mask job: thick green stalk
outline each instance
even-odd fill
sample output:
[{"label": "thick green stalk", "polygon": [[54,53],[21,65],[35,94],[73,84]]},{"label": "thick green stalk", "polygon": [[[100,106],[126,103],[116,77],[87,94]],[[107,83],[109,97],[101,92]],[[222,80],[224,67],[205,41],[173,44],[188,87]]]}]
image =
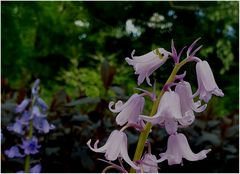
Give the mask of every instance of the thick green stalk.
[{"label": "thick green stalk", "polygon": [[[137,146],[133,160],[134,161],[140,160],[143,152],[145,143],[148,137],[150,131],[152,127],[152,124],[148,122],[145,127],[145,128],[141,133],[139,137],[138,143]],[[183,61],[177,64],[175,64],[175,66],[168,79],[165,84],[165,85],[174,81],[176,75],[180,68],[186,63],[187,63],[187,59],[184,59]],[[150,117],[152,117],[157,111],[158,106],[161,98],[164,93],[164,90],[162,89],[157,99],[154,103],[150,114]],[[131,168],[130,171],[130,173],[135,173],[135,169]]]},{"label": "thick green stalk", "polygon": [[[25,173],[29,173],[30,171],[30,155],[27,155],[25,158],[25,168],[24,169]],[[29,131],[28,138],[30,138],[31,140],[33,133],[33,124],[31,119],[29,122]],[[32,104],[31,102],[31,107],[30,108],[32,109],[36,99],[36,97],[33,97]]]}]

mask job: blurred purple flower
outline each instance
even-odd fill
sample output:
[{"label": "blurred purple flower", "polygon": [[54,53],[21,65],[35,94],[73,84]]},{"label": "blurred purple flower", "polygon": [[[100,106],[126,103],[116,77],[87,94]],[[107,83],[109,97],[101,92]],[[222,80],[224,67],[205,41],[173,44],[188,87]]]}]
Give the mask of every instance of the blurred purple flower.
[{"label": "blurred purple flower", "polygon": [[19,120],[22,125],[28,125],[30,120],[30,113],[28,111],[24,111],[22,114],[21,118]]},{"label": "blurred purple flower", "polygon": [[139,169],[131,160],[128,155],[127,146],[127,137],[125,133],[117,130],[114,130],[110,135],[105,145],[99,148],[97,148],[97,143],[98,145],[99,140],[96,141],[94,145],[94,148],[90,146],[91,142],[91,138],[87,143],[88,146],[92,151],[100,153],[105,153],[105,158],[110,161],[114,161],[115,160],[119,157],[122,157],[129,165],[135,169]]},{"label": "blurred purple flower", "polygon": [[[41,165],[39,164],[35,165],[34,167],[30,168],[29,174],[30,173],[40,173],[41,171]],[[19,171],[16,173],[26,173],[23,171]]]},{"label": "blurred purple flower", "polygon": [[196,154],[192,152],[192,151],[184,134],[178,133],[180,134],[176,134],[170,135],[168,139],[167,150],[165,153],[162,153],[160,154],[161,158],[156,162],[161,162],[165,160],[168,160],[168,165],[181,164],[182,162],[182,158],[184,158],[190,161],[196,161],[201,160],[207,157],[206,154],[211,151],[211,149],[205,150],[203,150]]},{"label": "blurred purple flower", "polygon": [[51,124],[49,124],[49,123],[45,118],[39,117],[34,117],[33,120],[33,124],[34,128],[35,128],[40,132],[47,133],[51,130],[55,128],[55,126]]},{"label": "blurred purple flower", "polygon": [[38,148],[40,148],[40,145],[38,145],[38,141],[36,137],[33,136],[31,139],[23,140],[22,141],[22,145],[20,146],[23,150],[24,148],[24,153],[28,155],[30,154],[34,154],[38,153]]},{"label": "blurred purple flower", "polygon": [[30,99],[25,99],[18,105],[17,106],[15,110],[16,113],[20,113],[23,112],[30,102]]},{"label": "blurred purple flower", "polygon": [[48,108],[48,107],[44,100],[39,97],[38,97],[36,101],[38,106],[45,112]]},{"label": "blurred purple flower", "polygon": [[19,148],[16,146],[12,146],[9,150],[5,150],[5,154],[10,158],[18,157],[22,157],[25,155],[21,154],[20,155]]},{"label": "blurred purple flower", "polygon": [[119,113],[116,118],[116,120],[117,124],[121,126],[128,122],[129,123],[140,124],[140,120],[139,116],[141,113],[143,109],[145,102],[145,100],[143,96],[138,94],[133,94],[128,100],[127,102],[123,104],[123,103],[120,99],[115,105],[115,109],[111,109],[114,104],[114,102],[110,102],[109,105],[110,112],[111,111],[115,113]]},{"label": "blurred purple flower", "polygon": [[198,84],[198,89],[194,95],[194,97],[198,95],[200,99],[206,101],[204,102],[208,102],[211,99],[212,95],[212,94],[223,97],[224,95],[224,94],[221,89],[219,89],[214,78],[212,71],[207,61],[199,61],[196,65],[196,69]]},{"label": "blurred purple flower", "polygon": [[24,134],[23,127],[23,126],[20,120],[18,118],[15,123],[11,125],[10,125],[6,128],[10,131],[12,131],[18,134],[23,135]]},{"label": "blurred purple flower", "polygon": [[40,112],[39,107],[35,105],[34,107],[33,105],[32,113],[33,117],[46,117],[47,115]]},{"label": "blurred purple flower", "polygon": [[169,57],[169,56],[171,53],[162,48],[159,48],[157,49],[146,54],[141,56],[134,56],[135,50],[133,51],[131,55],[132,59],[128,58],[128,57],[125,59],[129,65],[131,65],[134,67],[135,73],[139,75],[138,78],[138,85],[142,84],[145,78],[147,82],[150,86],[152,86],[150,82],[149,76],[157,69],[163,64],[165,63],[165,62]]},{"label": "blurred purple flower", "polygon": [[36,79],[32,87],[32,94],[33,96],[37,96],[38,94],[39,89],[40,79]]},{"label": "blurred purple flower", "polygon": [[40,173],[41,171],[41,165],[39,164],[37,164],[31,168],[30,169],[30,173]]}]

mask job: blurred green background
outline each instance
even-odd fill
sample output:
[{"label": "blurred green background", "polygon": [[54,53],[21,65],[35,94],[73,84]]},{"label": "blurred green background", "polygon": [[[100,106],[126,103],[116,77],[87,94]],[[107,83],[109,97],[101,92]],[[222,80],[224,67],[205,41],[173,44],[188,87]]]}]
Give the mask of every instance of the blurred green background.
[{"label": "blurred green background", "polygon": [[[125,58],[130,56],[133,49],[137,50],[135,55],[142,55],[156,48],[162,47],[170,51],[173,38],[178,52],[184,45],[188,46],[196,39],[200,37],[199,45],[203,45],[197,56],[208,61],[212,69],[218,85],[226,95],[222,98],[213,97],[208,107],[211,117],[227,118],[238,117],[239,107],[239,44],[239,7],[238,2],[189,2],[176,2],[172,1],[156,2],[76,2],[61,1],[63,2],[1,2],[1,84],[2,104],[11,98],[18,103],[29,94],[30,84],[37,78],[41,78],[41,94],[48,104],[53,105],[56,96],[59,92],[71,102],[70,106],[82,104],[82,98],[87,98],[89,103],[97,104],[99,100],[108,102],[112,100],[116,101],[121,96],[130,96],[134,91],[134,87],[137,87],[136,78],[133,68],[126,63]],[[151,78],[152,83],[157,78],[159,89],[169,75],[173,67],[173,61],[169,60]],[[186,80],[191,82],[194,92],[197,87],[197,83],[194,63],[186,66],[187,72]],[[89,105],[82,110],[91,118],[92,105]],[[152,104],[148,103],[145,113],[149,113]],[[142,86],[146,89],[152,90],[144,82]],[[60,92],[64,90],[64,95]]]}]

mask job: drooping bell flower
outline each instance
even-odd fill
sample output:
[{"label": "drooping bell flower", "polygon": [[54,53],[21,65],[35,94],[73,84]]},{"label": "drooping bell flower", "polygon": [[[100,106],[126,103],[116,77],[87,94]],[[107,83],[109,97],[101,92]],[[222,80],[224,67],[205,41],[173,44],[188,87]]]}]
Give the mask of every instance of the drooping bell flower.
[{"label": "drooping bell flower", "polygon": [[131,160],[128,155],[127,146],[127,137],[125,133],[121,131],[115,130],[110,134],[110,135],[105,145],[99,148],[98,149],[97,145],[99,141],[97,140],[94,145],[94,147],[91,147],[91,138],[87,143],[88,146],[92,151],[100,153],[105,153],[105,158],[110,161],[114,161],[115,160],[119,157],[122,157],[129,165],[135,169],[139,169]]},{"label": "drooping bell flower", "polygon": [[30,169],[30,173],[40,173],[41,172],[41,168],[42,168],[40,164],[37,164],[31,168]]},{"label": "drooping bell flower", "polygon": [[47,104],[45,102],[42,98],[38,97],[36,101],[37,105],[40,107],[43,112],[47,112],[46,111],[48,108]]},{"label": "drooping bell flower", "polygon": [[8,126],[7,129],[10,131],[12,131],[18,134],[23,135],[24,133],[24,128],[20,120],[18,119],[15,120],[17,121],[13,124]]},{"label": "drooping bell flower", "polygon": [[168,139],[167,150],[165,153],[161,153],[160,156],[161,158],[156,162],[161,162],[165,160],[168,160],[168,165],[181,164],[182,164],[182,159],[184,158],[190,161],[196,161],[201,160],[207,157],[206,154],[211,151],[211,149],[205,150],[203,150],[196,154],[192,152],[192,151],[184,134],[180,133],[178,134],[176,134],[170,135]]},{"label": "drooping bell flower", "polygon": [[[176,121],[177,122],[184,126],[187,126],[191,124],[193,120],[187,115],[182,115],[179,96],[176,92],[172,91],[166,91],[163,95],[159,103],[157,113],[153,116],[152,117],[141,115],[139,116],[144,120],[150,122],[153,124],[160,124],[160,125],[164,124],[169,128],[171,128],[171,126],[167,125],[166,124],[168,124],[173,125],[173,129],[175,129],[176,125]],[[169,132],[174,132],[173,130],[169,130]]]},{"label": "drooping bell flower", "polygon": [[121,126],[128,122],[128,123],[139,124],[141,120],[140,120],[139,116],[141,113],[143,109],[145,102],[145,101],[144,97],[140,94],[133,94],[128,100],[127,102],[123,104],[123,103],[120,99],[115,105],[115,109],[111,108],[114,104],[114,102],[110,102],[109,105],[110,112],[111,111],[115,113],[119,113],[116,118],[116,120],[117,124]]},{"label": "drooping bell flower", "polygon": [[[42,168],[40,164],[36,164],[36,165],[30,168],[29,173],[36,173],[34,174],[39,173],[41,172],[41,168]],[[21,173],[25,174],[25,172],[23,171],[19,171],[16,173]]]},{"label": "drooping bell flower", "polygon": [[185,81],[182,81],[178,83],[175,88],[175,92],[179,95],[180,99],[181,110],[183,115],[183,116],[191,118],[194,120],[195,116],[193,111],[197,112],[201,112],[205,110],[207,105],[206,104],[201,106],[198,105],[202,103],[200,101],[198,102],[194,102],[193,100],[192,91],[191,87],[189,83]]},{"label": "drooping bell flower", "polygon": [[38,141],[36,137],[35,136],[29,139],[24,140],[23,138],[22,143],[22,145],[20,146],[24,151],[24,153],[28,155],[30,154],[34,154],[38,153],[38,148],[40,148],[40,145],[38,145]]},{"label": "drooping bell flower", "polygon": [[146,153],[140,161],[139,160],[140,166],[139,164],[140,168],[141,169],[135,171],[138,173],[158,173],[158,165],[156,161],[157,161],[157,160],[156,156],[151,154],[152,153]]},{"label": "drooping bell flower", "polygon": [[194,95],[194,97],[198,95],[200,99],[206,101],[204,102],[208,102],[211,99],[212,95],[212,94],[223,97],[224,95],[224,93],[222,91],[217,85],[215,80],[211,69],[207,61],[199,61],[196,65],[196,69],[198,84],[198,89]]},{"label": "drooping bell flower", "polygon": [[32,87],[32,95],[34,96],[38,96],[38,92],[40,87],[39,88],[40,80],[41,79],[36,79]]},{"label": "drooping bell flower", "polygon": [[150,86],[152,86],[150,82],[149,76],[157,69],[163,64],[165,63],[165,61],[170,57],[168,56],[172,54],[171,53],[162,48],[159,48],[146,54],[141,56],[134,56],[135,50],[133,51],[131,55],[132,59],[128,58],[125,59],[129,65],[132,65],[135,71],[135,74],[138,74],[138,84],[139,86],[143,82],[145,78],[147,82]]},{"label": "drooping bell flower", "polygon": [[18,105],[17,106],[15,110],[16,113],[20,113],[23,112],[30,102],[30,100],[29,99],[25,99]]},{"label": "drooping bell flower", "polygon": [[19,152],[19,148],[16,146],[12,146],[9,150],[5,150],[5,154],[10,158],[19,157],[23,157],[24,155]]},{"label": "drooping bell flower", "polygon": [[51,124],[50,125],[48,121],[47,120],[47,119],[40,117],[34,117],[33,120],[33,124],[34,128],[38,130],[38,132],[43,133],[47,133],[51,130],[55,128],[55,126]]}]

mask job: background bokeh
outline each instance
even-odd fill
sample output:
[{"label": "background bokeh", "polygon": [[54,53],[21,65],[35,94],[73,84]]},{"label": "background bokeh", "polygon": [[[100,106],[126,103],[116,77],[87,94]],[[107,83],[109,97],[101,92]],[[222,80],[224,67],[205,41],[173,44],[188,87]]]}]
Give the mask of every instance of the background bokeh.
[{"label": "background bokeh", "polygon": [[[136,55],[142,55],[156,48],[162,47],[170,51],[172,38],[178,51],[184,46],[189,46],[195,39],[202,37],[198,44],[203,46],[197,55],[201,58],[207,60],[212,68],[216,81],[225,94],[223,98],[213,97],[204,113],[198,114],[197,119],[191,127],[181,130],[187,137],[194,153],[203,149],[213,148],[207,159],[195,162],[184,161],[184,165],[167,166],[167,161],[159,164],[160,172],[239,172],[239,166],[239,53],[239,2],[165,2],[1,2],[1,130],[3,137],[1,144],[1,172],[15,172],[22,169],[22,161],[17,159],[8,159],[2,152],[8,148],[19,138],[6,130],[7,125],[14,121],[13,108],[25,98],[30,96],[30,88],[33,81],[37,78],[41,78],[41,96],[50,105],[48,118],[57,127],[51,133],[41,138],[41,162],[44,172],[101,172],[106,165],[96,158],[103,158],[103,154],[92,153],[85,144],[90,138],[94,140],[99,139],[103,144],[113,129],[118,128],[114,122],[115,116],[108,109],[108,102],[120,100],[126,101],[132,93],[137,92],[134,88],[137,86],[133,68],[125,63],[125,58],[131,55],[132,50],[136,49]],[[153,151],[156,155],[166,150],[167,136],[165,131],[155,126],[150,137]],[[168,61],[151,76],[151,81],[157,80],[159,90],[169,75],[173,67],[173,61]],[[194,92],[197,87],[197,83],[194,63],[186,65],[187,74],[186,80],[191,82]],[[130,129],[127,133],[129,138],[129,153],[132,158],[138,137],[136,131]],[[149,114],[152,102],[148,101],[143,113]],[[151,90],[145,82],[141,87]]]}]

